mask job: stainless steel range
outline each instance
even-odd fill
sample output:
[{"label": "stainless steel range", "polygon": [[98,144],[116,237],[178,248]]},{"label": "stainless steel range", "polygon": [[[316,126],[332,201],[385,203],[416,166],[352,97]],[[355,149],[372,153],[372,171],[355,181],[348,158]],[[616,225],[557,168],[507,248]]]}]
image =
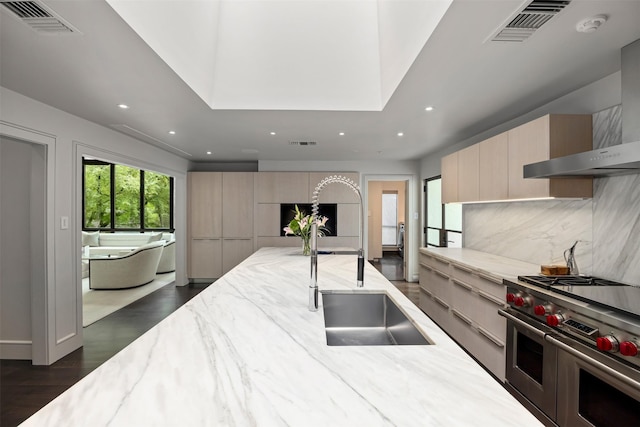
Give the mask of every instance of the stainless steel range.
[{"label": "stainless steel range", "polygon": [[508,308],[499,312],[507,319],[507,384],[527,403],[550,425],[603,427],[640,426],[640,288],[598,278],[579,276],[520,276],[517,281],[505,280]]}]

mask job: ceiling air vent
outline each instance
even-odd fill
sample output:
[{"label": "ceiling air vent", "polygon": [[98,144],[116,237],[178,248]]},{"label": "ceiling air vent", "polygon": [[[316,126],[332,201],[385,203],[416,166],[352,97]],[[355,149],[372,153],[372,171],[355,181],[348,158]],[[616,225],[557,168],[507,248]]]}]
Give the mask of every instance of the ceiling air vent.
[{"label": "ceiling air vent", "polygon": [[0,4],[10,11],[16,17],[35,31],[42,34],[79,33],[79,31],[69,24],[47,7],[41,3],[34,1],[10,1],[0,0]]},{"label": "ceiling air vent", "polygon": [[557,14],[563,10],[570,2],[570,0],[535,0],[527,4],[524,9],[508,20],[507,24],[500,27],[491,37],[491,41],[522,42],[526,40],[540,28]]},{"label": "ceiling air vent", "polygon": [[291,141],[290,140],[289,145],[296,146],[313,146],[317,145],[317,142],[315,141]]}]

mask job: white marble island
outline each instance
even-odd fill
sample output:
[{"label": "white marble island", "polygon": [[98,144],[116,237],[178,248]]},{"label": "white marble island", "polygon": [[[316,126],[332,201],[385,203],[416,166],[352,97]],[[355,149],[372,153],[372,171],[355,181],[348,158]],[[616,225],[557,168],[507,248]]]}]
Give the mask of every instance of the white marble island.
[{"label": "white marble island", "polygon": [[[516,426],[540,426],[539,422],[413,304],[371,266],[366,264],[364,291],[385,290],[429,337],[434,345],[414,346],[329,347],[326,343],[322,310],[311,312],[307,310],[310,260],[298,254],[300,249],[263,248],[71,388],[25,422],[25,426],[391,426]],[[318,282],[320,289],[355,289],[356,257],[349,255],[319,255]]]}]

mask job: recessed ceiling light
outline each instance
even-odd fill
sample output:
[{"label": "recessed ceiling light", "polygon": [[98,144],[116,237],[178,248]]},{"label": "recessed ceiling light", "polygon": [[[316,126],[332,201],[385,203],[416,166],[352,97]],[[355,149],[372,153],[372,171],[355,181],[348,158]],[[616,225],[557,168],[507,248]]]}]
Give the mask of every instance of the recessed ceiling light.
[{"label": "recessed ceiling light", "polygon": [[399,132],[398,131],[397,136],[401,137],[405,134],[403,132]]},{"label": "recessed ceiling light", "polygon": [[168,132],[170,135],[175,135],[176,133],[176,132],[172,130]]},{"label": "recessed ceiling light", "polygon": [[343,132],[339,132],[339,136],[343,136],[346,134]]},{"label": "recessed ceiling light", "polygon": [[432,111],[434,109],[433,106],[427,106],[425,109],[425,111]]},{"label": "recessed ceiling light", "polygon": [[129,107],[128,105],[124,104],[118,104],[118,107],[122,109],[128,109]]},{"label": "recessed ceiling light", "polygon": [[206,153],[207,155],[211,155],[213,153],[211,151],[207,151]]},{"label": "recessed ceiling light", "polygon": [[272,132],[274,131],[270,132],[270,135],[276,135],[276,132]]}]

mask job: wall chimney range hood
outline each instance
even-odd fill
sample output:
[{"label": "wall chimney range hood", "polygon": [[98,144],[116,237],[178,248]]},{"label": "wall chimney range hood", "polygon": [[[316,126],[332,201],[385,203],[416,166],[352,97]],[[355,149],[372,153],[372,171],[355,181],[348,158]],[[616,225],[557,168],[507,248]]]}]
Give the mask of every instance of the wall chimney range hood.
[{"label": "wall chimney range hood", "polygon": [[614,145],[597,149],[587,152],[574,154],[524,166],[523,171],[524,178],[569,178],[579,176],[599,177],[630,174],[640,174],[640,111],[640,38],[621,49],[622,111],[622,144]]},{"label": "wall chimney range hood", "polygon": [[524,166],[524,178],[573,178],[577,176],[598,177],[640,173],[640,141],[616,145],[604,148],[552,159]]}]

